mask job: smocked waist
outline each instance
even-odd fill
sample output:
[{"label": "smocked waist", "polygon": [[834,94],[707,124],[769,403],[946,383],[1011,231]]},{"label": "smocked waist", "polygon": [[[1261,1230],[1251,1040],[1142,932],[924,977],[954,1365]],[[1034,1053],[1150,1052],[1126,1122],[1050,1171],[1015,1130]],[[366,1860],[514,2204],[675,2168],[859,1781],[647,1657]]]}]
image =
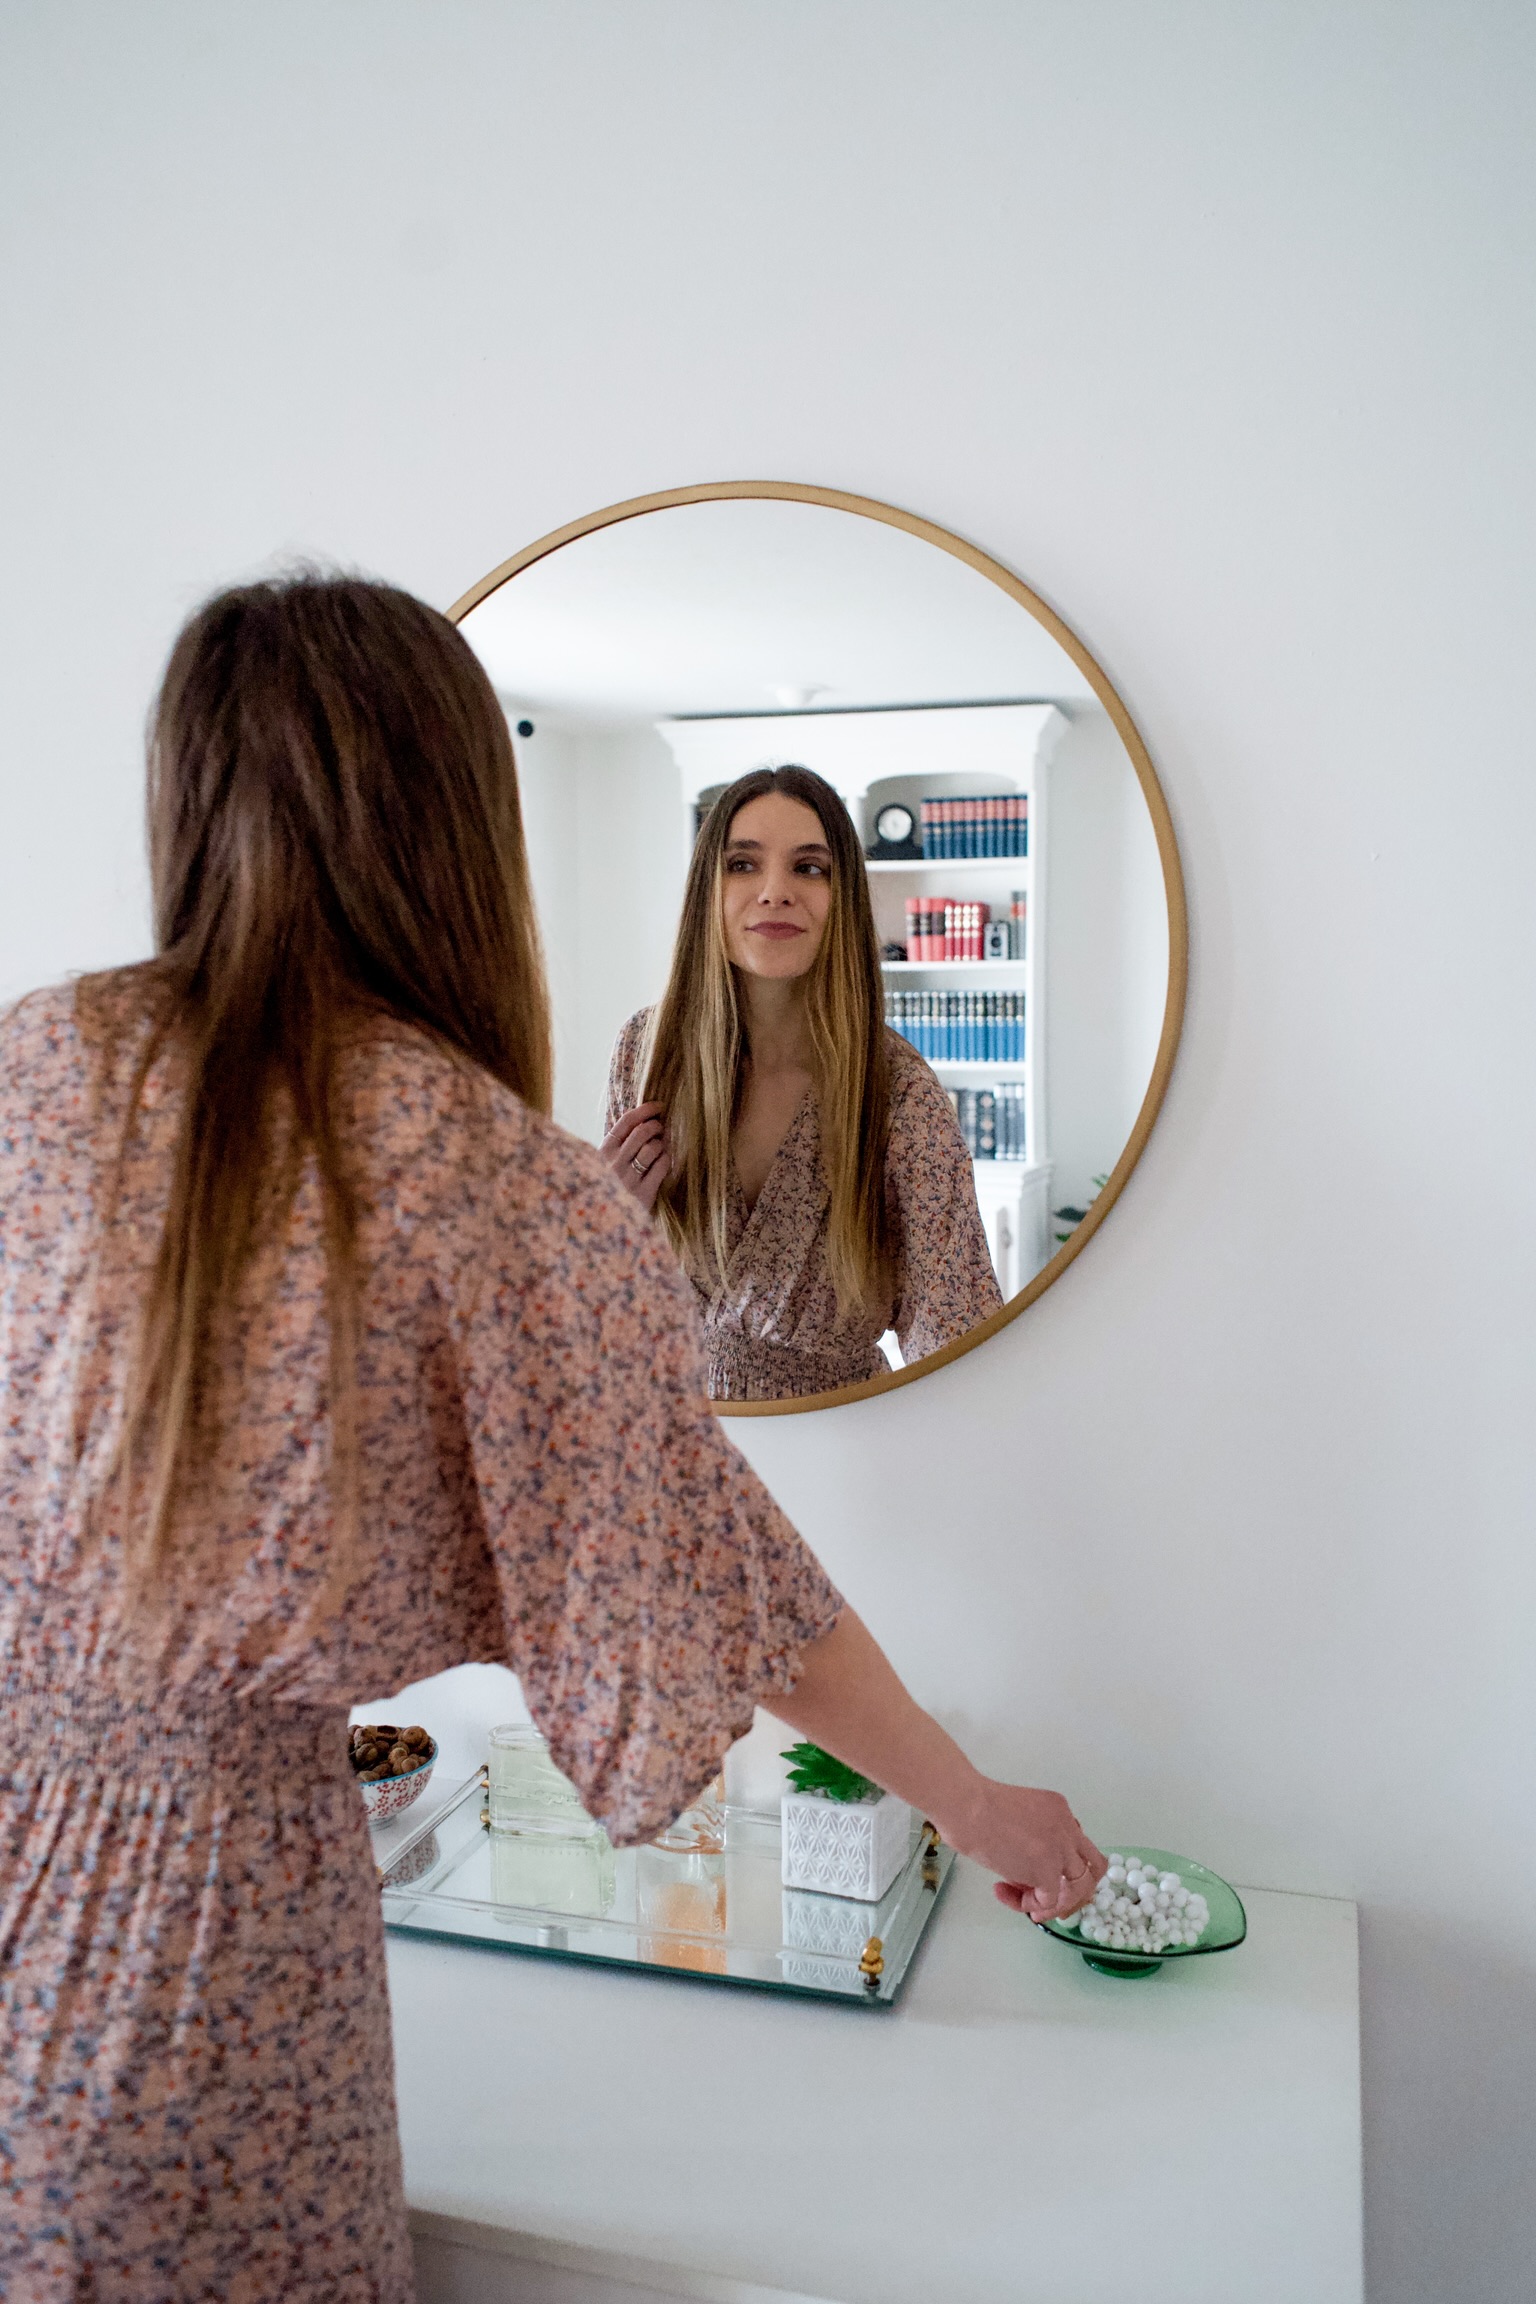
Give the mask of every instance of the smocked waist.
[{"label": "smocked waist", "polygon": [[708,1338],[709,1396],[717,1400],[771,1399],[804,1397],[866,1380],[887,1370],[888,1364],[878,1345],[859,1338],[844,1349],[816,1351],[718,1328]]},{"label": "smocked waist", "polygon": [[160,1691],[129,1691],[98,1679],[41,1684],[14,1677],[0,1680],[0,1767],[14,1773],[43,1774],[85,1767],[98,1773],[141,1775],[150,1770],[187,1777],[234,1770],[244,1774],[282,1772],[312,1779],[316,1770],[332,1776],[346,1767],[345,1710],[337,1705],[314,1706],[195,1690],[179,1699]]}]

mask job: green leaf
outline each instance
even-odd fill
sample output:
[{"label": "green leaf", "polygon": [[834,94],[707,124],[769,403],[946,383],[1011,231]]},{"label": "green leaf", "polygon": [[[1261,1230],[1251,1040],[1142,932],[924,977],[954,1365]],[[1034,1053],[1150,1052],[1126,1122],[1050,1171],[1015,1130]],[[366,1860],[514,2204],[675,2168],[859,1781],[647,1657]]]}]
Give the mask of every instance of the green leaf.
[{"label": "green leaf", "polygon": [[790,1763],[790,1785],[798,1793],[816,1793],[841,1804],[852,1804],[878,1797],[880,1788],[846,1764],[813,1743],[802,1741],[779,1755]]}]

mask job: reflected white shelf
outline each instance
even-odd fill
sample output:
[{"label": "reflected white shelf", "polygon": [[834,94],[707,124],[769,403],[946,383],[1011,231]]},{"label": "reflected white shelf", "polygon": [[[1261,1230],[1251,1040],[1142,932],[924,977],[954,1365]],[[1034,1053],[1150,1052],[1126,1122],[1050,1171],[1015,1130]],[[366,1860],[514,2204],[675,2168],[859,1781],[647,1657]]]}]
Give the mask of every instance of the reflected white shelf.
[{"label": "reflected white shelf", "polygon": [[901,873],[930,872],[960,873],[985,871],[998,875],[1027,871],[1032,859],[1027,856],[981,858],[923,859],[866,859],[866,869],[872,873]]},{"label": "reflected white shelf", "polygon": [[881,962],[882,973],[919,974],[943,973],[973,975],[1000,975],[1027,970],[1028,962],[1021,958],[1008,960],[956,961],[921,961]]},{"label": "reflected white shelf", "polygon": [[1006,1074],[1011,1078],[1021,1076],[1028,1071],[1028,1059],[957,1059],[929,1057],[924,1059],[935,1073],[954,1071]]}]

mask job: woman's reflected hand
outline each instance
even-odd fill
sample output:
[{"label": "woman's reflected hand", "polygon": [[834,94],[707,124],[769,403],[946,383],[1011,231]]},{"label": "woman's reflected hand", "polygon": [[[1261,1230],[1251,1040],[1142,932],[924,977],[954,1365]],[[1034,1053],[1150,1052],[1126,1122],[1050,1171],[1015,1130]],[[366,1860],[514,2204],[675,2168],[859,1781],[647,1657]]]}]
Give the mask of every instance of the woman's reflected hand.
[{"label": "woman's reflected hand", "polygon": [[653,1102],[641,1104],[624,1113],[602,1142],[599,1151],[619,1181],[648,1213],[653,1209],[658,1192],[670,1169],[670,1149],[667,1143],[662,1105]]}]

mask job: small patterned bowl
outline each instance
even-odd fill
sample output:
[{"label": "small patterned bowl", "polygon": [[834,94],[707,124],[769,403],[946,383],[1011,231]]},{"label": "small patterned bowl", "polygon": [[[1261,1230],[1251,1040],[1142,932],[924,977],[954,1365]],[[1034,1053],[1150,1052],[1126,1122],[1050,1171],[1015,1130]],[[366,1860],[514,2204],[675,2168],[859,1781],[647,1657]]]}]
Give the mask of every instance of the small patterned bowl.
[{"label": "small patterned bowl", "polygon": [[430,1829],[425,1838],[409,1848],[408,1852],[381,1869],[380,1886],[386,1889],[401,1889],[413,1884],[431,1872],[440,1860],[441,1850],[438,1832]]},{"label": "small patterned bowl", "polygon": [[370,1825],[400,1814],[414,1803],[425,1789],[432,1772],[438,1750],[434,1740],[422,1767],[404,1776],[384,1778],[373,1782],[358,1782]]}]

